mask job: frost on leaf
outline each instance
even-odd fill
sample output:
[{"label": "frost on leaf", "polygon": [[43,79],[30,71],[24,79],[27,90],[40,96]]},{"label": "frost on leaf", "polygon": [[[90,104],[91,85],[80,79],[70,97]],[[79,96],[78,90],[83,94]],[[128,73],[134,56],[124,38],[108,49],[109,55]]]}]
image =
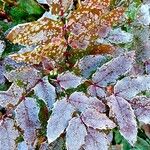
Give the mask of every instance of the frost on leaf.
[{"label": "frost on leaf", "polygon": [[54,105],[54,107],[52,113],[52,114],[49,119],[48,121],[47,130],[47,134],[48,142],[51,143],[57,139],[60,135],[61,134],[63,133],[68,124],[68,122],[72,117],[72,115],[75,110],[73,106],[66,101],[66,99],[62,99],[64,100],[57,101]]},{"label": "frost on leaf", "polygon": [[40,125],[38,117],[39,109],[36,103],[36,100],[32,98],[26,97],[28,98],[26,98],[17,106],[16,111],[15,109],[17,123],[23,131],[24,132],[23,136],[24,134],[24,139],[27,144],[31,147],[33,146],[36,139],[36,129],[38,129]]},{"label": "frost on leaf", "polygon": [[98,86],[94,85],[90,85],[87,90],[88,94],[93,97],[95,97],[102,98],[106,96],[106,94],[104,90]]},{"label": "frost on leaf", "polygon": [[86,78],[90,76],[93,71],[97,69],[97,67],[101,65],[101,63],[103,63],[106,59],[104,56],[100,55],[90,55],[86,56],[80,60],[78,64],[81,74]]},{"label": "frost on leaf", "polygon": [[14,124],[14,120],[6,118],[3,122],[0,123],[0,149],[8,150],[12,150],[16,149],[16,145],[15,141],[16,139],[19,135],[17,130],[15,129]]},{"label": "frost on leaf", "polygon": [[137,139],[137,125],[133,109],[132,109],[130,104],[124,99],[120,97],[112,95],[113,96],[111,96],[107,98],[108,104],[117,121],[119,128],[120,132],[125,139],[132,145],[134,145]]},{"label": "frost on leaf", "polygon": [[21,97],[22,97],[23,91],[23,89],[18,86],[14,83],[9,87],[10,88],[6,91],[0,91],[0,105],[4,107],[5,107],[9,104],[16,105]]},{"label": "frost on leaf", "polygon": [[131,102],[130,103],[138,120],[141,122],[145,123],[146,124],[150,124],[150,98],[148,98],[143,96],[140,96],[133,98]]},{"label": "frost on leaf", "polygon": [[107,38],[107,40],[111,43],[119,44],[122,43],[127,43],[132,41],[133,37],[133,35],[120,29],[121,28],[116,28],[118,29],[111,30]]},{"label": "frost on leaf", "polygon": [[97,110],[99,112],[103,112],[107,111],[105,109],[105,104],[101,103],[103,102],[101,101],[95,97],[87,97],[84,93],[80,92],[74,92],[74,93],[70,95],[69,100],[70,103],[77,109],[79,110],[77,111],[84,112],[86,109],[91,108]]},{"label": "frost on leaf", "polygon": [[144,76],[132,77],[128,77],[121,79],[123,80],[118,81],[114,88],[114,93],[118,96],[122,97],[128,100],[132,99],[135,96],[139,93],[143,91],[149,90],[150,88],[150,75],[146,75]]},{"label": "frost on leaf", "polygon": [[47,105],[50,110],[53,106],[54,101],[55,103],[56,96],[55,87],[49,83],[48,78],[47,76],[45,77],[34,87],[34,91],[35,93],[38,97],[38,98],[43,100]]},{"label": "frost on leaf", "polygon": [[117,23],[120,19],[124,12],[124,8],[120,7],[117,8],[109,12],[107,7],[110,5],[110,1],[98,1],[90,0],[88,1],[83,1],[79,7],[74,11],[73,12],[69,18],[68,24],[67,24],[69,28],[67,29],[70,31],[69,40],[69,45],[73,48],[81,49],[84,50],[88,47],[93,45],[95,41],[101,34],[101,28],[105,27],[103,26],[110,27],[115,23]]},{"label": "frost on leaf", "polygon": [[108,150],[110,142],[109,144],[109,142],[105,133],[101,132],[100,132],[97,130],[95,130],[91,128],[88,129],[88,134],[85,139],[85,144],[83,146],[84,150]]},{"label": "frost on leaf", "polygon": [[87,110],[83,112],[81,116],[84,123],[89,127],[91,127],[95,129],[112,129],[116,127],[115,123],[109,119],[106,115],[106,114],[98,112],[97,110],[93,109],[87,109]]},{"label": "frost on leaf", "polygon": [[108,85],[108,83],[115,83],[118,78],[122,75],[126,74],[131,69],[134,59],[134,52],[129,52],[125,54],[123,54],[121,55],[116,58],[113,59],[107,63],[103,65],[99,68],[97,70],[93,75],[92,78],[93,82],[97,85],[101,87],[104,87]]},{"label": "frost on leaf", "polygon": [[25,141],[23,141],[19,143],[18,144],[17,150],[28,150],[28,146]]},{"label": "frost on leaf", "polygon": [[83,123],[80,118],[76,117],[72,118],[69,122],[69,124],[66,130],[66,144],[67,150],[79,150],[81,147],[85,142],[85,137],[87,134],[86,128],[84,124]]},{"label": "frost on leaf", "polygon": [[26,52],[22,54],[13,54],[11,57],[15,60],[21,62],[19,61],[23,61],[27,63],[32,63],[37,64],[41,62],[44,58],[51,58],[55,60],[56,61],[60,60],[60,57],[62,60],[62,57],[66,49],[66,42],[63,36],[63,32],[62,27],[63,29],[63,23],[60,21],[55,21],[45,17],[33,22],[23,24],[15,26],[9,33],[6,38],[12,42],[27,46],[31,46],[36,47],[30,52]]},{"label": "frost on leaf", "polygon": [[66,72],[63,74],[58,75],[57,80],[62,88],[66,89],[64,90],[71,88],[75,88],[82,83],[82,78],[77,76],[70,72]]},{"label": "frost on leaf", "polygon": [[15,82],[14,81],[19,85],[22,87],[26,87],[24,88],[29,89],[35,86],[35,85],[39,80],[40,78],[41,80],[41,74],[35,69],[31,67],[21,67],[23,68],[19,68],[15,70],[13,70],[11,71],[6,73],[5,75],[7,79],[11,82]]},{"label": "frost on leaf", "polygon": [[5,69],[2,61],[0,61],[0,84],[4,84],[5,82],[5,76],[4,78]]},{"label": "frost on leaf", "polygon": [[150,23],[150,13],[149,9],[150,11],[150,6],[147,4],[142,4],[139,10],[138,17],[137,21],[141,24],[144,25],[149,25]]},{"label": "frost on leaf", "polygon": [[0,58],[5,48],[5,44],[4,41],[0,40]]}]

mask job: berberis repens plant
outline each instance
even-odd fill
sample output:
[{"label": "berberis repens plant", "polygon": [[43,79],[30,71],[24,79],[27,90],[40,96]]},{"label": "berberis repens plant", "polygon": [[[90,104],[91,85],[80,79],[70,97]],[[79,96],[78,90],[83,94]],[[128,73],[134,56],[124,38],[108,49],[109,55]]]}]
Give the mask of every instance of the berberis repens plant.
[{"label": "berberis repens plant", "polygon": [[0,2],[0,14],[1,18],[0,25],[0,58],[1,56],[0,65],[0,150],[104,150],[148,150],[150,147],[150,63],[150,2],[137,0],[64,0],[26,0],[28,1],[18,0],[14,1],[8,0]]}]

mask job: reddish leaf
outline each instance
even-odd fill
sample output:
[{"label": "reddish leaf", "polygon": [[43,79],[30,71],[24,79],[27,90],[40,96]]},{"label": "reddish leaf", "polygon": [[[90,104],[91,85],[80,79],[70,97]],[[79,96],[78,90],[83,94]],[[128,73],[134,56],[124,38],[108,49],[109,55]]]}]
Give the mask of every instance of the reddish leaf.
[{"label": "reddish leaf", "polygon": [[94,128],[95,129],[112,129],[116,127],[115,123],[109,119],[106,115],[106,114],[101,113],[94,109],[88,109],[84,112],[83,112],[81,116],[82,116],[82,119],[87,126],[90,127]]},{"label": "reddish leaf", "polygon": [[131,107],[131,106],[126,100],[122,98],[117,96],[116,98],[113,94],[112,96],[111,96],[107,98],[108,102],[108,104],[117,121],[117,124],[118,122],[120,132],[125,139],[132,145],[134,145],[137,139],[137,125],[135,117],[134,112]]},{"label": "reddish leaf", "polygon": [[47,134],[48,142],[50,143],[56,140],[60,135],[61,134],[63,133],[68,124],[68,122],[72,117],[72,115],[75,110],[73,106],[66,101],[66,99],[62,99],[64,100],[57,101],[54,105],[53,112],[48,121],[47,130]]},{"label": "reddish leaf", "polygon": [[103,102],[101,101],[95,97],[87,97],[84,93],[80,92],[74,92],[74,93],[70,95],[69,100],[70,103],[77,109],[81,112],[83,112],[87,109],[90,108],[95,109],[100,112],[105,112],[105,104],[101,103]]},{"label": "reddish leaf", "polygon": [[67,150],[79,150],[81,147],[85,142],[85,137],[87,134],[86,128],[84,124],[82,122],[80,118],[75,117],[73,118],[69,121],[69,124],[66,130],[66,144]]}]

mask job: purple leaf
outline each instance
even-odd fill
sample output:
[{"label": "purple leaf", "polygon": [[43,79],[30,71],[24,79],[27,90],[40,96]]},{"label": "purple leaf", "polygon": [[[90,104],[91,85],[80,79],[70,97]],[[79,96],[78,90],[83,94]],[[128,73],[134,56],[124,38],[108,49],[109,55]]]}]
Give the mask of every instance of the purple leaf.
[{"label": "purple leaf", "polygon": [[132,99],[134,97],[139,93],[143,91],[148,90],[150,89],[150,75],[146,75],[144,76],[132,77],[128,77],[121,79],[123,80],[118,81],[114,88],[114,91],[115,95],[122,97],[128,100]]},{"label": "purple leaf", "polygon": [[48,78],[47,76],[45,77],[34,87],[34,91],[36,95],[46,103],[49,109],[51,109],[53,106],[54,101],[55,103],[56,96],[55,87],[49,83]]},{"label": "purple leaf", "polygon": [[119,129],[122,136],[132,145],[134,145],[137,139],[137,125],[135,117],[134,112],[131,107],[131,106],[126,100],[122,98],[117,96],[116,98],[113,94],[112,96],[111,96],[107,98],[108,102],[108,106],[109,106],[116,119],[119,126]]},{"label": "purple leaf", "polygon": [[82,78],[77,76],[70,72],[65,72],[67,73],[62,74],[57,77],[57,80],[62,88],[66,89],[64,90],[71,88],[75,88],[82,83]]},{"label": "purple leaf", "polygon": [[109,144],[109,142],[105,133],[101,132],[100,132],[97,130],[92,129],[88,129],[88,134],[85,139],[85,143],[83,147],[84,149],[85,150],[108,150],[110,142]]},{"label": "purple leaf", "polygon": [[88,94],[92,96],[93,97],[95,97],[102,98],[106,96],[106,94],[104,90],[98,86],[94,85],[90,85],[87,90]]},{"label": "purple leaf", "polygon": [[62,99],[64,100],[57,101],[54,105],[53,112],[48,121],[47,130],[47,134],[48,142],[51,143],[57,139],[60,135],[61,134],[63,133],[68,124],[68,122],[72,117],[72,115],[75,110],[73,106],[66,101],[66,99]]},{"label": "purple leaf", "polygon": [[92,79],[94,83],[101,87],[105,87],[106,86],[110,83],[115,83],[116,81],[119,77],[120,76],[125,74],[129,71],[132,66],[132,64],[134,60],[134,52],[128,52],[128,53],[121,55],[116,58],[113,59],[107,63],[103,65],[98,69],[97,70],[95,73],[94,75],[93,73]]},{"label": "purple leaf", "polygon": [[9,87],[10,88],[6,91],[0,91],[0,105],[4,107],[5,107],[9,104],[16,105],[21,97],[22,97],[23,91],[23,89],[18,86],[14,83]]},{"label": "purple leaf", "polygon": [[27,97],[27,98],[24,99],[17,107],[15,111],[16,113],[16,117],[17,123],[24,132],[24,139],[29,146],[33,148],[32,146],[33,146],[36,139],[36,128],[37,130],[40,126],[40,125],[38,117],[39,109],[36,103],[35,99]]},{"label": "purple leaf", "polygon": [[14,150],[16,149],[16,145],[15,141],[16,139],[19,135],[17,130],[15,129],[14,124],[14,120],[6,118],[5,119],[4,121],[0,123],[0,149],[3,150],[1,149],[6,150]]},{"label": "purple leaf", "polygon": [[69,100],[70,103],[77,109],[81,112],[85,111],[86,109],[91,108],[95,109],[100,112],[104,112],[106,111],[105,108],[105,104],[101,103],[103,102],[101,101],[95,97],[87,97],[84,93],[80,92],[74,92],[74,93],[70,95]]},{"label": "purple leaf", "polygon": [[18,82],[22,82],[23,85],[26,86],[26,89],[29,89],[35,86],[35,85],[41,78],[41,74],[35,69],[31,67],[27,66],[28,67],[24,67],[14,70],[10,71],[10,72],[5,74],[6,78],[11,82],[15,82],[14,81],[18,83]]},{"label": "purple leaf", "polygon": [[83,112],[81,116],[84,123],[89,127],[91,127],[95,129],[112,129],[116,127],[115,123],[109,119],[106,115],[106,114],[101,113],[94,109],[88,109],[84,112]]},{"label": "purple leaf", "polygon": [[2,61],[0,61],[0,84],[4,84],[5,82],[5,75],[4,77],[5,69]]},{"label": "purple leaf", "polygon": [[78,65],[82,75],[84,76],[82,77],[88,78],[94,70],[96,70],[98,66],[100,66],[106,59],[104,56],[100,55],[89,55],[87,56],[86,56],[79,61]]},{"label": "purple leaf", "polygon": [[150,124],[150,98],[149,98],[142,96],[138,96],[140,97],[136,97],[131,100],[133,101],[130,101],[132,107],[138,120],[141,122],[145,123],[146,124]]},{"label": "purple leaf", "polygon": [[67,150],[79,150],[81,147],[85,142],[85,137],[87,134],[86,128],[84,124],[82,122],[80,118],[76,117],[72,118],[69,122],[69,124],[66,130],[66,144]]}]

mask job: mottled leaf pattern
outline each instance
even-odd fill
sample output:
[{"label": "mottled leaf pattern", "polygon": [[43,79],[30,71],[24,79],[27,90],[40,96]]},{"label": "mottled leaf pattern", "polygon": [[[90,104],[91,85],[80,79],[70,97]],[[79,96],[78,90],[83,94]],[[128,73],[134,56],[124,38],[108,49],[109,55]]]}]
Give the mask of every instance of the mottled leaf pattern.
[{"label": "mottled leaf pattern", "polygon": [[0,40],[0,58],[5,48],[5,44],[4,41]]},{"label": "mottled leaf pattern", "polygon": [[68,124],[68,122],[72,117],[73,112],[75,111],[73,106],[66,101],[66,99],[62,99],[64,100],[57,101],[54,105],[53,112],[49,120],[48,121],[47,130],[47,134],[48,142],[50,143],[56,140],[60,135],[61,134],[63,133]]},{"label": "mottled leaf pattern", "polygon": [[134,97],[136,98],[132,99],[131,104],[132,107],[138,120],[141,122],[142,122],[146,124],[150,124],[150,98],[149,98],[142,96],[138,96],[140,97]]},{"label": "mottled leaf pattern", "polygon": [[85,150],[108,150],[109,146],[109,142],[105,133],[101,132],[98,131],[90,128],[88,130],[88,134],[85,139],[85,143],[83,147]]},{"label": "mottled leaf pattern", "polygon": [[82,83],[82,78],[77,76],[70,72],[65,72],[67,73],[62,74],[57,77],[57,80],[61,87],[65,89],[74,88],[75,88]]},{"label": "mottled leaf pattern", "polygon": [[116,127],[115,123],[109,119],[106,115],[106,114],[101,113],[94,109],[87,109],[86,111],[82,113],[82,119],[87,126],[90,127],[94,128],[95,129],[112,129]]},{"label": "mottled leaf pattern", "polygon": [[77,109],[81,112],[84,112],[86,109],[91,108],[92,108],[100,112],[105,112],[105,105],[101,102],[103,101],[101,101],[95,97],[87,97],[84,93],[80,92],[74,92],[74,93],[70,95],[69,100],[70,103]]},{"label": "mottled leaf pattern", "polygon": [[36,103],[36,100],[32,98],[27,97],[27,98],[23,99],[25,100],[21,102],[17,107],[15,111],[16,113],[16,117],[17,123],[24,132],[24,140],[28,143],[26,144],[30,145],[28,146],[33,148],[32,146],[34,145],[36,138],[36,128],[37,130],[40,126],[39,120],[38,117],[39,109]]},{"label": "mottled leaf pattern", "polygon": [[128,53],[121,55],[114,59],[110,61],[106,64],[102,65],[99,69],[98,68],[95,74],[93,74],[92,78],[93,82],[101,87],[103,87],[107,86],[108,83],[115,83],[116,81],[119,77],[120,76],[127,73],[130,69],[132,66],[132,64],[134,60],[134,53],[132,52],[128,52]]},{"label": "mottled leaf pattern", "polygon": [[120,132],[125,139],[132,145],[134,145],[137,139],[137,125],[133,109],[132,109],[130,104],[124,99],[120,97],[112,95],[113,96],[111,96],[107,98],[109,107],[111,108],[112,112],[114,115],[116,119],[119,126],[119,128]]},{"label": "mottled leaf pattern", "polygon": [[56,96],[55,87],[49,83],[48,78],[47,76],[43,78],[40,82],[41,83],[39,83],[34,87],[34,91],[35,93],[38,97],[38,98],[43,100],[47,105],[50,110],[53,106],[54,101],[55,103]]},{"label": "mottled leaf pattern", "polygon": [[129,100],[131,99],[139,93],[143,91],[148,90],[150,89],[150,77],[149,75],[145,75],[145,76],[132,77],[128,77],[121,79],[123,80],[118,81],[114,88],[114,93],[119,96]]},{"label": "mottled leaf pattern", "polygon": [[2,122],[0,124],[0,149],[7,150],[11,150],[16,149],[16,145],[15,141],[16,139],[19,135],[19,134],[14,125],[15,125],[14,122],[14,120],[10,119],[6,118],[8,119],[6,119]]},{"label": "mottled leaf pattern", "polygon": [[66,130],[66,144],[67,150],[79,150],[81,146],[85,143],[85,137],[87,134],[86,128],[84,124],[83,123],[80,118],[75,117],[73,118],[69,121],[69,124]]}]

